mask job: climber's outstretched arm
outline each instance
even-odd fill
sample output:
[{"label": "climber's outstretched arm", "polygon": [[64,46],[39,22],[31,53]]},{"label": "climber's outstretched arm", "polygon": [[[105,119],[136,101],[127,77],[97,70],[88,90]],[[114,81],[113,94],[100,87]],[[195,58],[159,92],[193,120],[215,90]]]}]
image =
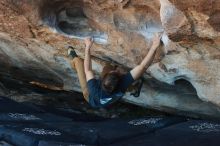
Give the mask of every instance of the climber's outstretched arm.
[{"label": "climber's outstretched arm", "polygon": [[136,80],[141,77],[145,70],[147,70],[148,66],[149,67],[153,60],[155,56],[157,48],[159,47],[160,43],[160,36],[159,34],[155,34],[153,41],[153,46],[152,44],[151,48],[146,56],[141,63],[130,71],[131,74],[134,80]]},{"label": "climber's outstretched arm", "polygon": [[89,80],[94,78],[94,75],[92,69],[92,65],[90,51],[91,48],[93,43],[92,38],[86,38],[85,41],[86,48],[85,49],[85,56],[84,65],[84,69],[86,77],[86,80],[89,81]]}]

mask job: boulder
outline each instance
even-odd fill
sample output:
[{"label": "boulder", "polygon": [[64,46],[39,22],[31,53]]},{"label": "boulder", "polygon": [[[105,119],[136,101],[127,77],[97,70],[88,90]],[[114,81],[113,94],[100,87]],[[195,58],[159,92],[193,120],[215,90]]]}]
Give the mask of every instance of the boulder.
[{"label": "boulder", "polygon": [[[163,34],[162,39],[163,45],[160,46],[153,63],[144,74],[145,81],[139,98],[134,98],[128,93],[124,98],[125,101],[148,108],[161,110],[172,113],[196,116],[204,116],[219,117],[220,109],[220,80],[219,76],[220,72],[220,18],[220,0],[214,0],[210,1],[202,0],[186,1],[176,0],[152,0],[148,1],[140,0],[120,0],[116,1],[96,0],[58,0],[54,1],[46,0],[1,0],[0,5],[0,73],[1,77],[8,77],[19,82],[24,82],[37,85],[54,90],[80,91],[80,89],[76,73],[70,66],[70,61],[66,56],[66,52],[69,45],[73,46],[76,50],[80,57],[84,58],[84,45],[82,39],[88,36],[93,36],[95,43],[92,49],[93,63],[93,69],[98,76],[106,63],[110,63],[115,64],[127,70],[129,70],[137,65],[144,57],[152,44],[152,39],[155,32],[159,32]],[[0,90],[4,95],[9,92],[0,83]]]}]

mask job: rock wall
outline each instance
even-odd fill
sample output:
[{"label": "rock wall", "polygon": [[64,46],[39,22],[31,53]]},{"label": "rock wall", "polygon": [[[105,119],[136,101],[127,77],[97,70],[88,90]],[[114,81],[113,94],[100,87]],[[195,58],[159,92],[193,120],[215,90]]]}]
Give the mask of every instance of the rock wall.
[{"label": "rock wall", "polygon": [[75,47],[79,55],[84,58],[84,47],[82,39],[87,36],[93,36],[95,41],[92,51],[94,65],[93,68],[99,75],[105,63],[109,62],[120,66],[127,70],[131,69],[139,63],[147,53],[152,43],[152,37],[155,32],[159,32],[163,33],[162,39],[163,43],[157,53],[153,63],[144,75],[145,81],[140,97],[136,98],[130,96],[129,93],[125,96],[124,100],[141,106],[180,114],[197,115],[202,115],[215,117],[219,117],[220,108],[220,68],[220,0],[214,0],[210,1],[204,0],[185,1],[177,0],[150,0],[148,1],[140,0],[58,0],[54,1],[46,0],[1,0],[0,5],[0,59],[1,67],[0,71],[1,77],[8,77],[21,82],[25,82],[38,85],[55,90],[80,90],[75,71],[71,69],[66,53],[67,47],[70,45]]}]

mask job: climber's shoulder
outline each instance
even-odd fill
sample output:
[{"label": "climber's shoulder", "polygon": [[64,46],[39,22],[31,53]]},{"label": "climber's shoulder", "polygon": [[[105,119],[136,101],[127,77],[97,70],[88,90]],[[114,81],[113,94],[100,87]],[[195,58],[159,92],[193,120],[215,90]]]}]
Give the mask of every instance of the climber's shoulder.
[{"label": "climber's shoulder", "polygon": [[99,95],[101,91],[101,80],[94,78],[93,78],[91,79],[88,81],[87,80],[87,85],[90,97],[91,96],[101,96]]},{"label": "climber's shoulder", "polygon": [[126,93],[127,88],[134,82],[134,78],[132,76],[130,72],[127,72],[127,73],[121,76],[118,86],[118,89],[119,91],[124,93],[125,91]]}]

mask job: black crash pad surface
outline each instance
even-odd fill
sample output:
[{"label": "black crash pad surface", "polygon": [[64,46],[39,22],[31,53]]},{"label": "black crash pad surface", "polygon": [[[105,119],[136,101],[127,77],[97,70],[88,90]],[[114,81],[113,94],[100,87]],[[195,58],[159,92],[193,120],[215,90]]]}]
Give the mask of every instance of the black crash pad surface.
[{"label": "black crash pad surface", "polygon": [[148,145],[153,146],[168,146],[195,145],[208,146],[215,145],[220,143],[220,123],[201,120],[191,120],[180,117],[154,116],[134,119],[106,119],[76,111],[72,112],[68,110],[51,107],[44,107],[31,104],[18,103],[4,97],[0,97],[0,139],[4,145],[17,146],[59,146],[82,145],[103,146],[110,145],[115,146],[113,145],[123,146],[121,145],[131,146],[135,145],[142,146]]},{"label": "black crash pad surface", "polygon": [[147,134],[127,140],[124,141],[119,143],[113,144],[115,146],[123,146],[121,145],[131,146],[135,145],[142,146],[146,145],[153,146],[218,146],[220,143],[220,123],[213,122],[202,120],[189,120],[189,121],[173,125],[156,131],[155,133]]}]

